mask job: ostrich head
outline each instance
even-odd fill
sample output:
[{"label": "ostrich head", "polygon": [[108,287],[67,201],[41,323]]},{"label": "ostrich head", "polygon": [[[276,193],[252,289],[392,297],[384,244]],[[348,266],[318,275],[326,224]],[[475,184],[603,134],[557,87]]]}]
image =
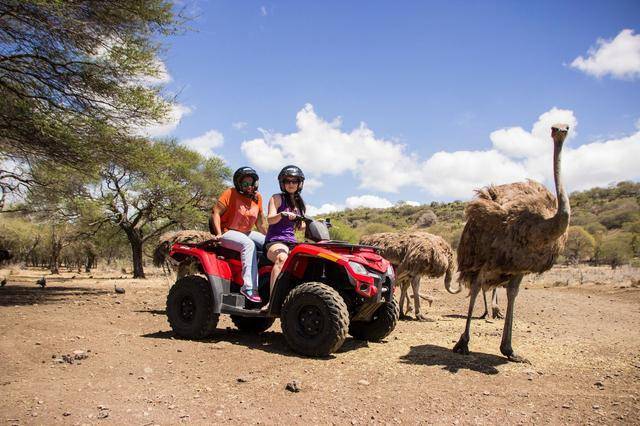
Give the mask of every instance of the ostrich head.
[{"label": "ostrich head", "polygon": [[569,129],[569,125],[565,124],[554,124],[551,128],[551,135],[555,143],[559,144],[563,143],[567,135]]}]

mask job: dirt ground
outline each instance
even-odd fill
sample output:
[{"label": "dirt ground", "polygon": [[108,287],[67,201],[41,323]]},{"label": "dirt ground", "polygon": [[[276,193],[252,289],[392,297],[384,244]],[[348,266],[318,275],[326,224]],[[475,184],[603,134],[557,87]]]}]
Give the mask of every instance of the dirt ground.
[{"label": "dirt ground", "polygon": [[[197,342],[174,339],[165,317],[165,300],[171,280],[157,272],[148,280],[131,280],[113,272],[82,274],[67,272],[55,277],[38,270],[1,270],[8,282],[0,291],[0,424],[129,424],[140,425],[185,423],[282,424],[361,424],[368,423],[503,424],[538,423],[559,424],[640,424],[640,271],[629,269],[584,268],[578,269],[557,268],[540,277],[526,279],[517,301],[513,343],[516,351],[530,360],[532,365],[508,363],[499,351],[503,320],[475,320],[472,325],[471,355],[463,356],[450,352],[463,329],[468,300],[464,294],[448,295],[440,281],[424,280],[422,292],[435,300],[428,312],[431,322],[402,321],[385,342],[368,344],[348,338],[340,352],[325,360],[300,357],[288,348],[277,323],[269,331],[256,337],[238,332],[224,315],[212,339]],[[34,282],[45,273],[48,287],[39,289]],[[286,384],[296,380],[300,392],[287,391]],[[126,289],[124,296],[114,293],[114,284]],[[504,289],[499,291],[501,306],[505,305]],[[482,303],[477,303],[476,314],[482,313]]]}]

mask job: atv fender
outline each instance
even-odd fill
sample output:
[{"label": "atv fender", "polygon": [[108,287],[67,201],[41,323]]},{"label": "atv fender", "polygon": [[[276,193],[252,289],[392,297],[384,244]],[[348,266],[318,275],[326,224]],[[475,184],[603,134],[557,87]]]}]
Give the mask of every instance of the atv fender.
[{"label": "atv fender", "polygon": [[230,293],[231,279],[232,275],[228,263],[218,260],[215,254],[191,246],[175,244],[169,254],[171,259],[182,264],[190,263],[190,270],[196,270],[206,276],[211,288],[211,294],[213,297],[213,313],[220,313],[222,304],[223,294]]}]

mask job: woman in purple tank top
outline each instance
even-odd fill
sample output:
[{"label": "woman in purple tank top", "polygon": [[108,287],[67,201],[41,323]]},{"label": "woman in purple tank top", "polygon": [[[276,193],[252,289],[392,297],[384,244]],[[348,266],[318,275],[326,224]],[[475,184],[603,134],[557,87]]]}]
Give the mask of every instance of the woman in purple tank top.
[{"label": "woman in purple tank top", "polygon": [[296,215],[304,215],[306,207],[300,193],[303,187],[305,177],[301,169],[296,166],[290,165],[283,168],[278,176],[279,185],[282,192],[271,197],[269,201],[267,219],[269,226],[264,245],[268,259],[274,262],[270,280],[270,290],[272,290],[276,278],[279,274],[292,246],[296,243],[295,230],[304,229],[304,221],[295,221]]}]

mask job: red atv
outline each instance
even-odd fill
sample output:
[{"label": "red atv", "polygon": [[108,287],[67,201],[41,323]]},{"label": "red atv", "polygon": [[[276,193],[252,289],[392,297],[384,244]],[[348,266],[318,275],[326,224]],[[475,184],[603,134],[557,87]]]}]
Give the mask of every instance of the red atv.
[{"label": "red atv", "polygon": [[170,253],[171,262],[178,268],[178,279],[169,292],[166,310],[171,327],[178,336],[190,339],[205,339],[216,327],[220,314],[230,314],[235,325],[241,330],[258,333],[267,330],[279,316],[283,333],[293,350],[307,356],[325,356],[338,350],[344,342],[347,332],[357,339],[379,341],[390,334],[397,324],[399,309],[394,297],[395,276],[393,268],[388,261],[378,254],[377,248],[329,240],[328,223],[300,217],[306,224],[305,238],[308,242],[298,244],[293,248],[276,281],[268,311],[262,312],[259,308],[269,301],[269,282],[272,264],[262,253],[258,253],[259,265],[259,292],[263,304],[253,304],[238,292],[243,283],[239,253],[222,247],[214,240],[196,244],[174,243]]}]

